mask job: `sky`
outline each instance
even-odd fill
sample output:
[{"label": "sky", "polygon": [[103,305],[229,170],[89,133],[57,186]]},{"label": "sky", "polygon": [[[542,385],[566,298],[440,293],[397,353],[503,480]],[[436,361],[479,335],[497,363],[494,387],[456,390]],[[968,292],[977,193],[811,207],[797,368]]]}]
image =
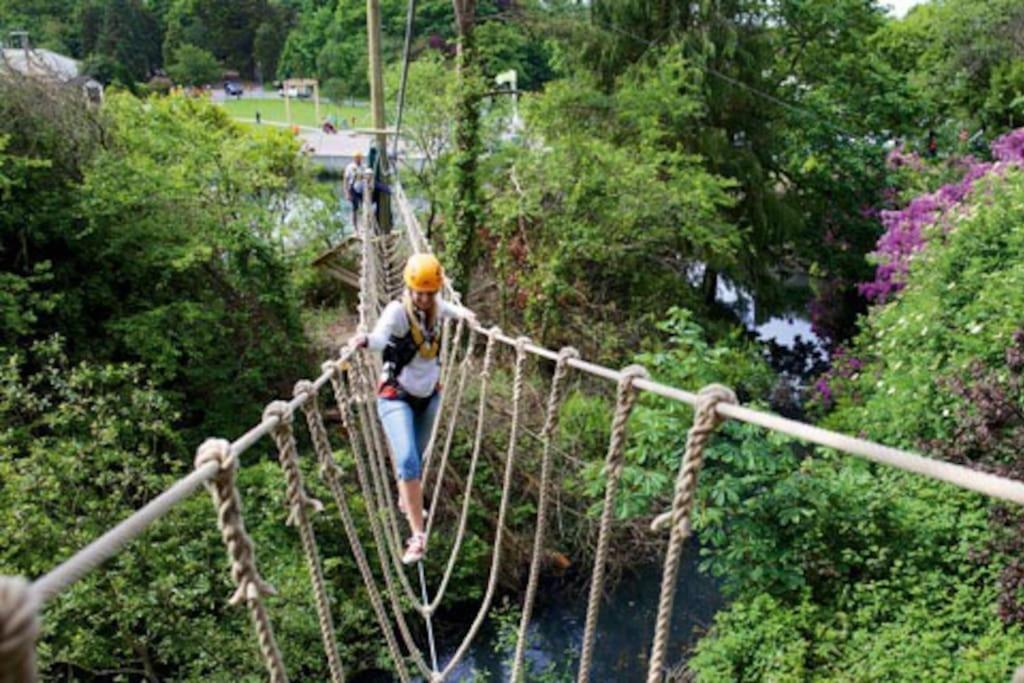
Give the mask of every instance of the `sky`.
[{"label": "sky", "polygon": [[903,17],[911,7],[918,4],[922,4],[922,0],[883,0],[883,4],[889,5],[892,9],[893,14],[898,17]]}]

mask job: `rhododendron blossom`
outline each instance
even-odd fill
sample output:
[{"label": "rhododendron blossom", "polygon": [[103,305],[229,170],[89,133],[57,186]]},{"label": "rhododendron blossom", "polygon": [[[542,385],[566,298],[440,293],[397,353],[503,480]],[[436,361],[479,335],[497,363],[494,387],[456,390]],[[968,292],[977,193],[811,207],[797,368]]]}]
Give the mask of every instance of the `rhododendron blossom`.
[{"label": "rhododendron blossom", "polygon": [[[961,206],[978,180],[991,174],[1000,172],[1009,166],[1024,166],[1024,129],[1017,129],[995,140],[991,146],[996,163],[980,162],[972,157],[965,157],[962,161],[967,168],[961,181],[944,185],[934,192],[916,197],[901,210],[884,210],[879,213],[885,230],[871,256],[877,264],[874,281],[858,284],[859,292],[873,303],[884,303],[904,286],[911,261],[914,255],[924,248],[927,240],[926,229]],[[889,153],[887,163],[891,168],[908,167],[919,169],[920,160],[898,148]]]}]

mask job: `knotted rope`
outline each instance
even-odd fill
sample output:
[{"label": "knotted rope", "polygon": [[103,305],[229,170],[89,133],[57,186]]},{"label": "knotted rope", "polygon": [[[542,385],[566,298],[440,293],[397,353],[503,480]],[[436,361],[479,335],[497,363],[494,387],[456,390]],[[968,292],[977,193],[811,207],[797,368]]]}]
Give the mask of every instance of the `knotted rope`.
[{"label": "knotted rope", "polygon": [[[426,613],[432,614],[441,602],[450,580],[465,537],[475,475],[482,446],[486,407],[486,401],[491,375],[491,370],[496,347],[495,327],[489,333],[480,379],[479,401],[476,428],[469,468],[466,479],[462,505],[456,534],[441,583],[435,594],[434,600],[426,607]],[[443,461],[439,470],[438,480],[435,486],[435,504],[437,499],[436,493],[440,490],[445,469]],[[432,522],[434,518],[434,504],[432,504],[432,513],[427,522]]]},{"label": "knotted rope", "polygon": [[[293,416],[285,401],[274,401],[267,406],[263,414],[264,419],[277,416],[279,420],[272,434],[278,449],[279,461],[286,477],[286,495],[289,512],[286,523],[298,528],[312,587],[323,644],[333,683],[343,683],[345,676],[337,650],[336,637],[318,549],[308,510],[318,514],[324,509],[319,500],[307,496],[298,462],[297,446],[292,426]],[[294,396],[306,396],[306,405],[316,397],[312,382],[304,380],[295,385]]]},{"label": "knotted rope", "polygon": [[38,680],[35,661],[35,646],[39,633],[39,603],[29,583],[20,577],[0,577],[0,683],[34,683]]},{"label": "knotted rope", "polygon": [[231,563],[231,575],[238,587],[228,603],[235,606],[244,600],[248,604],[262,655],[272,683],[286,683],[288,678],[262,598],[276,593],[273,587],[262,579],[256,567],[254,544],[246,530],[242,516],[240,496],[236,484],[237,459],[232,456],[230,443],[222,439],[207,439],[197,450],[195,465],[197,469],[213,461],[220,467],[208,486],[217,512],[218,521]]},{"label": "knotted rope", "polygon": [[[381,569],[384,575],[390,605],[403,640],[421,674],[428,679],[433,673],[427,665],[409,629],[399,599],[400,585],[396,587],[389,564],[388,542],[385,531],[381,529],[381,522],[366,466],[366,460],[372,459],[372,454],[363,452],[359,439],[360,431],[355,427],[356,419],[352,409],[352,397],[341,372],[337,371],[330,377],[337,405],[341,414],[343,427],[347,435],[353,453],[357,476],[364,501]],[[344,515],[348,511],[339,504],[339,510],[343,512],[343,520],[349,539],[357,558],[364,553],[354,526]],[[371,598],[378,591],[365,559],[360,569]],[[368,449],[372,448],[372,442],[364,431],[362,444]],[[350,362],[348,370],[351,378],[357,372]],[[344,500],[339,484],[337,500]],[[401,676],[405,666],[396,662]],[[399,569],[399,575],[404,578],[404,573]]]},{"label": "knotted rope", "polygon": [[636,399],[635,379],[648,377],[646,370],[638,365],[631,365],[623,369],[617,388],[616,408],[612,424],[609,444],[604,471],[606,480],[604,504],[600,521],[598,542],[590,588],[582,649],[577,681],[581,683],[588,683],[589,679],[598,618],[603,591],[604,577],[616,494],[623,467],[623,457],[626,438],[626,427]]},{"label": "knotted rope", "polygon": [[694,502],[699,473],[703,463],[704,451],[710,436],[723,419],[717,412],[716,408],[719,403],[737,404],[736,395],[728,388],[715,383],[702,389],[698,395],[693,425],[689,431],[684,454],[677,479],[671,514],[671,534],[665,558],[656,626],[647,679],[647,683],[661,683],[664,676],[664,667],[678,574],[684,543],[690,532],[691,514]]},{"label": "knotted rope", "polygon": [[[315,392],[312,392],[308,401],[302,406],[319,466],[319,474],[334,498],[349,544],[370,598],[371,604],[401,681],[405,683],[411,679],[397,643],[364,550],[358,538],[357,531],[350,512],[341,482],[342,471],[335,461]],[[332,379],[341,372],[336,362],[328,361],[321,366],[324,371],[332,371]],[[343,423],[348,430],[349,411],[341,411]],[[300,383],[295,390],[312,391],[312,386],[306,387]]]},{"label": "knotted rope", "polygon": [[[502,554],[502,544],[518,436],[520,411],[522,399],[525,369],[527,358],[526,345],[530,342],[527,337],[518,337],[515,346],[516,354],[513,390],[513,408],[504,473],[504,477],[488,584],[480,608],[463,641],[437,679],[441,681],[445,680],[457,666],[468,650],[488,614],[497,585]],[[488,333],[492,342],[500,332],[499,328],[493,326]],[[478,428],[477,437],[477,448],[482,437],[482,433]]]},{"label": "knotted rope", "polygon": [[558,423],[558,417],[569,367],[568,362],[570,358],[579,358],[579,352],[570,346],[560,350],[554,374],[552,379],[545,421],[542,431],[542,454],[541,475],[536,526],[528,581],[525,593],[511,677],[512,683],[517,683],[525,677],[523,664],[529,626],[537,588],[541,558],[546,530],[548,494],[551,464],[551,442]]},{"label": "knotted rope", "polygon": [[[470,329],[467,350],[460,366],[458,383],[453,400],[449,407],[450,416],[448,421],[445,441],[442,451],[440,464],[438,468],[438,480],[433,485],[428,517],[426,521],[426,532],[429,540],[437,513],[437,508],[442,488],[443,477],[447,464],[453,442],[464,393],[473,358],[472,353],[477,334],[475,330]],[[423,478],[423,486],[425,491],[431,470],[429,461],[424,463]],[[486,370],[489,374],[489,365]]]}]

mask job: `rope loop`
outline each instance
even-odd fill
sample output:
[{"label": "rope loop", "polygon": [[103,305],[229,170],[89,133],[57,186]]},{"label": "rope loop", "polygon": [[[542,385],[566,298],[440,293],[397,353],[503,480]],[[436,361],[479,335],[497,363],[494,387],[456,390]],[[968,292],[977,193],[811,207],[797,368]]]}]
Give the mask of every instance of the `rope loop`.
[{"label": "rope loop", "polygon": [[[302,404],[304,408],[307,405],[308,401],[316,399],[316,391],[312,382],[307,379],[303,379],[296,383],[293,390],[293,397],[306,396],[307,403]],[[324,371],[328,370],[325,366]]]},{"label": "rope loop", "polygon": [[478,376],[482,382],[490,379],[491,375],[491,369],[496,346],[501,330],[498,326],[493,326],[481,333],[488,338],[485,351],[483,367]]},{"label": "rope loop", "polygon": [[738,404],[738,400],[732,389],[720,384],[709,384],[701,389],[698,393],[695,411],[697,416],[703,415],[712,429],[716,428],[724,419],[716,410],[716,406],[720,403]]},{"label": "rope loop", "polygon": [[33,683],[38,679],[35,664],[35,645],[40,632],[39,615],[39,601],[30,584],[22,577],[0,577],[0,681],[6,682]]},{"label": "rope loop", "polygon": [[236,468],[237,464],[236,458],[232,455],[230,442],[224,439],[217,439],[211,438],[204,441],[197,450],[197,454],[194,461],[194,465],[195,469],[199,469],[210,462],[216,462],[221,472]]},{"label": "rope loop", "polygon": [[574,347],[570,346],[563,346],[558,353],[558,360],[555,362],[559,364],[568,362],[569,359],[579,359],[581,356],[580,352]]},{"label": "rope loop", "polygon": [[276,400],[268,404],[265,408],[262,416],[264,421],[268,419],[275,418],[279,420],[278,425],[274,428],[274,432],[278,431],[283,427],[290,427],[293,421],[293,416],[286,401]]},{"label": "rope loop", "polygon": [[623,469],[624,459],[625,424],[631,412],[637,397],[637,392],[634,384],[637,379],[649,379],[649,373],[642,365],[632,364],[622,369],[617,391],[617,404],[612,426],[612,444],[606,464],[606,477],[613,469],[618,474]]}]

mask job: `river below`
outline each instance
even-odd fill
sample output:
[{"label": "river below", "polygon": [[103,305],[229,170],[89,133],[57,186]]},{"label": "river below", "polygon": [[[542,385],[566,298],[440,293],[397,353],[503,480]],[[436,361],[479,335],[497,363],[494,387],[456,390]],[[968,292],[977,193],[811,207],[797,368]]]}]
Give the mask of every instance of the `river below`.
[{"label": "river below", "polygon": [[[639,567],[621,579],[602,605],[592,667],[594,681],[620,682],[643,681],[657,613],[662,571],[660,563]],[[530,628],[527,658],[532,673],[527,680],[538,680],[540,671],[551,670],[551,681],[572,681],[578,666],[586,613],[586,596],[566,589],[558,580],[548,579],[538,592],[538,601]],[[724,604],[715,580],[698,572],[699,548],[695,540],[686,546],[678,578],[669,649],[669,662],[679,662],[710,624],[716,611]],[[510,681],[509,661],[515,644],[491,620],[451,680],[496,683]],[[458,644],[439,642],[442,668],[449,660]],[[459,640],[463,631],[452,629],[451,635]]]}]

